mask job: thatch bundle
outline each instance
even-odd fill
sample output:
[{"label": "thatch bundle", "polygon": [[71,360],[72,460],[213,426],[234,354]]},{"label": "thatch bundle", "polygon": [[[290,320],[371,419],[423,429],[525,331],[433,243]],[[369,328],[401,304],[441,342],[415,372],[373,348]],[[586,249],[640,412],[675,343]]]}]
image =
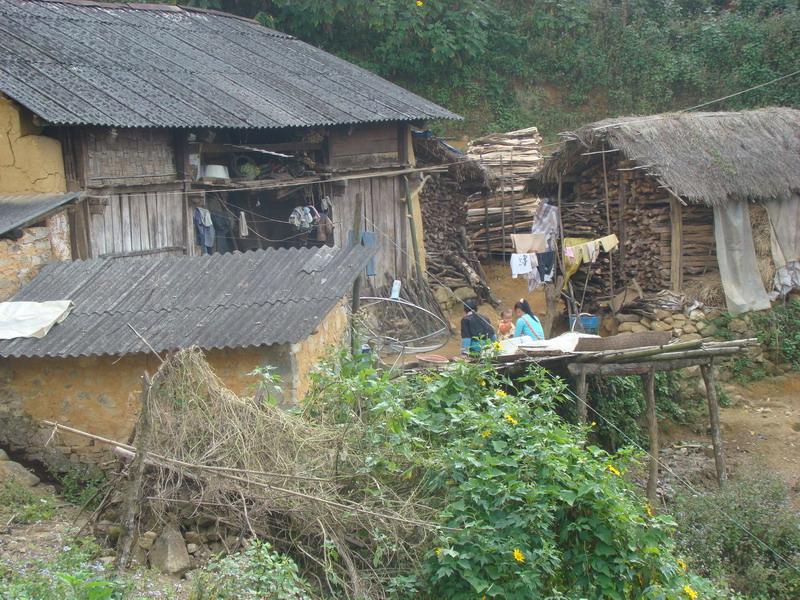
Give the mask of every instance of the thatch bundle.
[{"label": "thatch bundle", "polygon": [[800,111],[788,108],[768,108],[757,110],[734,112],[702,112],[665,114],[641,117],[623,117],[604,120],[587,125],[576,131],[561,134],[565,143],[545,164],[541,176],[545,182],[556,182],[559,175],[581,170],[595,158],[590,152],[620,152],[624,158],[634,161],[674,193],[691,201],[713,205],[722,205],[730,198],[768,199],[785,197],[793,190],[800,189]]}]

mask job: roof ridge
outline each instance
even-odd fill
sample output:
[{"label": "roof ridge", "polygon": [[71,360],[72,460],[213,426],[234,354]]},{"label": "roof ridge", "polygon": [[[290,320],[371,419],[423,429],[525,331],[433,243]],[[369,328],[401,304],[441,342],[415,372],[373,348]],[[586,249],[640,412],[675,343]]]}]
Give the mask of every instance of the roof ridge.
[{"label": "roof ridge", "polygon": [[94,7],[113,10],[124,9],[163,12],[189,12],[226,17],[243,21],[256,25],[275,36],[290,39],[296,39],[295,36],[265,26],[255,19],[223,11],[183,5],[150,3],[124,2],[105,2],[97,0],[23,0],[29,2],[35,2],[72,5],[86,7]]}]

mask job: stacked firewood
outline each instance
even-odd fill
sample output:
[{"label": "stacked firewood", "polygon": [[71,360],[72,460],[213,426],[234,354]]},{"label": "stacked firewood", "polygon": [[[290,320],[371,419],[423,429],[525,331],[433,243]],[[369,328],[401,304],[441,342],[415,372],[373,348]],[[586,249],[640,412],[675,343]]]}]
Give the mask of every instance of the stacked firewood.
[{"label": "stacked firewood", "polygon": [[[625,243],[610,256],[602,252],[595,264],[583,265],[572,281],[578,301],[585,294],[586,300],[581,310],[595,310],[600,302],[609,299],[612,291],[610,278],[611,262],[613,261],[614,282],[613,291],[618,293],[627,282],[635,279],[644,291],[659,291],[669,284],[669,272],[671,244],[669,194],[654,178],[646,176],[642,170],[632,169],[634,162],[607,159],[605,180],[601,162],[583,173],[579,182],[575,184],[572,197],[564,200],[562,215],[565,237],[578,237],[595,239],[609,234],[606,207],[606,178],[608,186],[608,214],[611,224],[611,231],[620,234]],[[624,183],[621,193],[620,182]]]},{"label": "stacked firewood", "polygon": [[542,159],[540,150],[541,138],[536,127],[490,135],[471,141],[467,155],[491,170],[492,191],[488,193],[477,193],[470,196],[467,203],[468,217],[467,221],[469,237],[473,249],[483,256],[513,252],[510,234],[530,232],[534,213],[541,199],[526,193],[527,183],[541,169]]}]

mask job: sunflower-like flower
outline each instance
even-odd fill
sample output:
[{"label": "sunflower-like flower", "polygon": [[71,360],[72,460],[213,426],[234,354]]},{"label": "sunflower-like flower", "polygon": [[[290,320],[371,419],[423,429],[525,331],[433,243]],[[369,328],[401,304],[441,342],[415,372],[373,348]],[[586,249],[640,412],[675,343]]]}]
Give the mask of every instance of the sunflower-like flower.
[{"label": "sunflower-like flower", "polygon": [[509,414],[505,414],[504,418],[508,423],[512,425],[516,425],[518,424],[518,420],[513,417],[513,416]]},{"label": "sunflower-like flower", "polygon": [[621,472],[615,467],[614,466],[609,464],[608,466],[607,464],[607,470],[613,474],[617,476],[621,476]]},{"label": "sunflower-like flower", "polygon": [[515,548],[512,553],[514,560],[521,564],[525,563],[526,558],[524,554],[519,548]]},{"label": "sunflower-like flower", "polygon": [[699,595],[697,591],[687,584],[683,586],[683,591],[690,600],[695,600],[697,599]]},{"label": "sunflower-like flower", "polygon": [[491,435],[491,431],[489,430],[484,430],[480,434],[483,439],[488,439]]},{"label": "sunflower-like flower", "polygon": [[677,562],[678,566],[685,572],[688,571],[688,566],[686,562],[680,559],[678,559]]}]

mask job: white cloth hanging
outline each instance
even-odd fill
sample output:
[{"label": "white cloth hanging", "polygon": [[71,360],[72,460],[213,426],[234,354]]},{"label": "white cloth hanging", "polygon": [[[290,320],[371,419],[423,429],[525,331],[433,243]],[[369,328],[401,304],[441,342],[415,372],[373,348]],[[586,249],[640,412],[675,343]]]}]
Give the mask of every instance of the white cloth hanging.
[{"label": "white cloth hanging", "polygon": [[525,275],[531,272],[537,265],[537,259],[535,254],[511,254],[510,264],[512,272],[512,278],[516,278],[521,275]]},{"label": "white cloth hanging", "polygon": [[239,237],[247,237],[249,233],[248,224],[246,219],[246,215],[244,211],[240,211],[239,216]]}]

